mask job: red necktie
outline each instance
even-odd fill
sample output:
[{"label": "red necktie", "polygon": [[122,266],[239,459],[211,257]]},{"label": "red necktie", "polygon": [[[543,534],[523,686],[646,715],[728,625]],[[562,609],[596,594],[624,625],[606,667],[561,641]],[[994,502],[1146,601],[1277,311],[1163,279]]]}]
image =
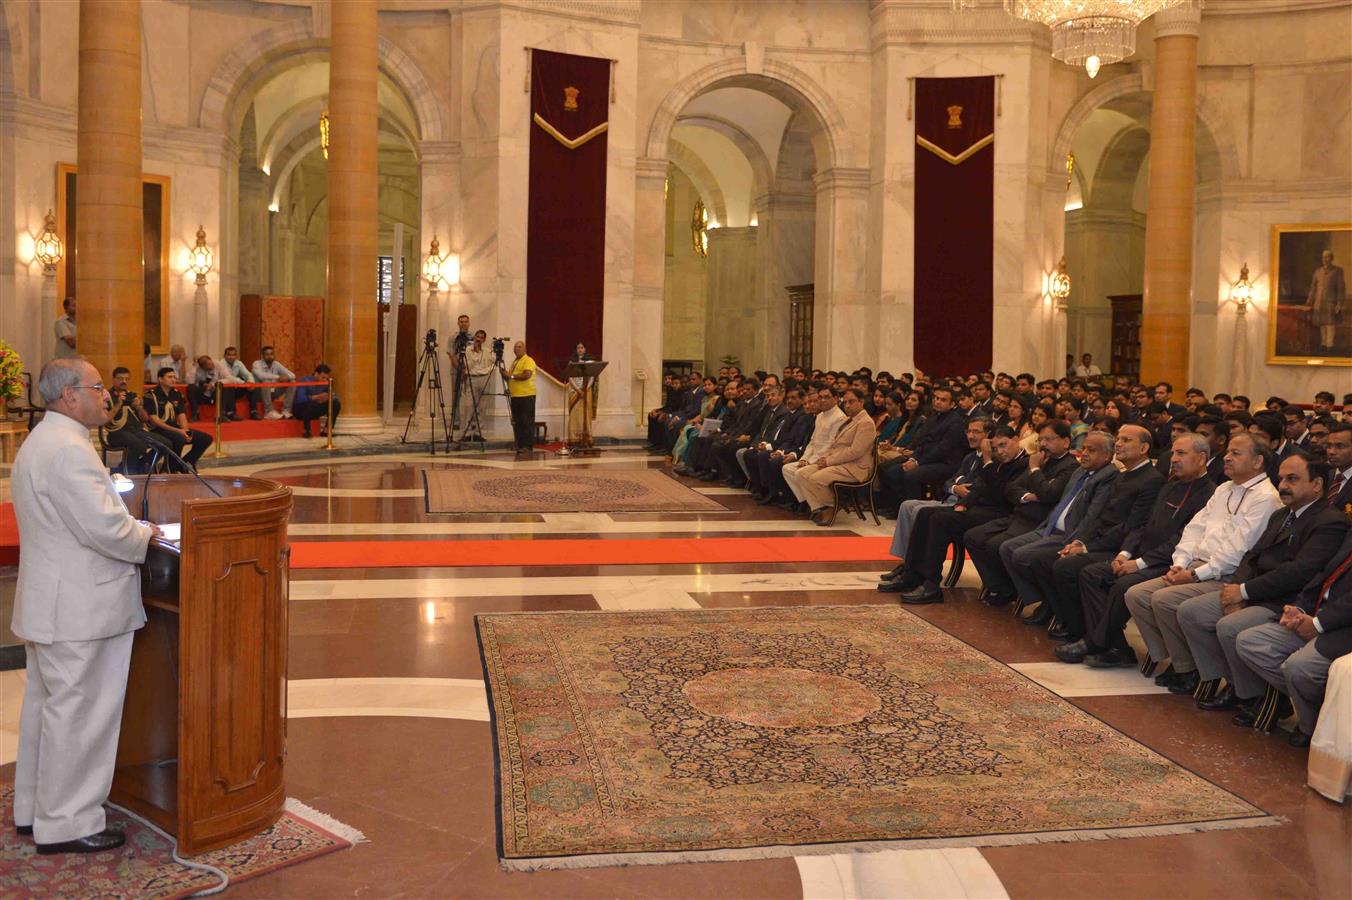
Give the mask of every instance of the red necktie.
[{"label": "red necktie", "polygon": [[1330,592],[1333,586],[1352,566],[1352,554],[1349,554],[1335,570],[1332,574],[1321,586],[1315,607],[1314,614],[1317,615],[1319,608]]},{"label": "red necktie", "polygon": [[1333,481],[1330,489],[1327,495],[1326,499],[1330,501],[1338,495],[1344,483],[1344,478],[1343,473],[1339,471]]}]

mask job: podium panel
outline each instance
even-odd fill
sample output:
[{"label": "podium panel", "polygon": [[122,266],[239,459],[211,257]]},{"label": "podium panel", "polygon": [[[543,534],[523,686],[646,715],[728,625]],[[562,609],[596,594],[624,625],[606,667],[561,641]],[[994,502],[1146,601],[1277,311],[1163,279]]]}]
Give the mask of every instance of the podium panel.
[{"label": "podium panel", "polygon": [[238,841],[274,824],[284,807],[288,556],[286,529],[291,507],[291,489],[260,479],[205,476],[206,485],[190,475],[141,476],[123,501],[139,517],[148,484],[150,521],[180,525],[179,541],[153,540],[141,578],[148,625],[136,633],[111,799],[143,815],[177,837],[181,853],[194,854]]}]

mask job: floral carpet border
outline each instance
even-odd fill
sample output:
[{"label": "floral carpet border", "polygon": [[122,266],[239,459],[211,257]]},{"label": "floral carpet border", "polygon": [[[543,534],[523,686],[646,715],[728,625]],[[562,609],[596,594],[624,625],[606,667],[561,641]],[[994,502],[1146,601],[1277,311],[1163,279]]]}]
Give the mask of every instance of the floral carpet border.
[{"label": "floral carpet border", "polygon": [[518,870],[761,858],[901,848],[983,847],[1150,836],[1276,825],[1280,820],[1144,745],[932,624],[896,607],[863,606],[621,612],[556,612],[475,616],[493,731],[498,852],[503,868]]}]

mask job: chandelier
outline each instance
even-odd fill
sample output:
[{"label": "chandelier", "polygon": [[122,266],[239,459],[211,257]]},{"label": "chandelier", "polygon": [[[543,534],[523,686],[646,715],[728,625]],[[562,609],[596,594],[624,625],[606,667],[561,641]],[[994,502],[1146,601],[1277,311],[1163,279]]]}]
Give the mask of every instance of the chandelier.
[{"label": "chandelier", "polygon": [[[1082,65],[1091,79],[1097,75],[1102,65],[1120,62],[1134,53],[1136,28],[1142,21],[1161,10],[1181,4],[1189,0],[1003,0],[1005,11],[1016,17],[1048,26],[1052,32],[1052,56],[1067,65]],[[958,11],[974,8],[976,0],[952,0],[953,8]]]}]

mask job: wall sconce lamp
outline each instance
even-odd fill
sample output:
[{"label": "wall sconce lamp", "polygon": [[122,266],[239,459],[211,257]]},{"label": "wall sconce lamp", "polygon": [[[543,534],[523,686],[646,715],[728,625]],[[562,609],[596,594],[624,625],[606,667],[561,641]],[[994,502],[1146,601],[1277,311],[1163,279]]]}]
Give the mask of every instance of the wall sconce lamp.
[{"label": "wall sconce lamp", "polygon": [[443,259],[439,252],[439,243],[435,235],[431,242],[429,252],[423,265],[423,275],[427,282],[429,290],[436,291],[439,287],[442,277]]},{"label": "wall sconce lamp", "polygon": [[1049,293],[1052,298],[1059,301],[1064,301],[1069,297],[1071,290],[1071,279],[1066,268],[1066,261],[1064,255],[1060,259],[1056,272],[1051,277],[1049,283]]},{"label": "wall sconce lamp", "polygon": [[328,110],[324,110],[321,114],[319,121],[321,147],[323,158],[327,160],[329,158],[330,138],[330,122]]},{"label": "wall sconce lamp", "polygon": [[200,286],[205,285],[207,274],[211,271],[213,260],[213,254],[206,244],[206,235],[200,224],[196,236],[196,245],[190,250],[188,269],[196,275],[195,283]]},{"label": "wall sconce lamp", "polygon": [[1236,306],[1238,314],[1242,315],[1246,314],[1250,303],[1253,301],[1254,293],[1253,285],[1249,278],[1249,271],[1246,261],[1241,268],[1239,280],[1231,286],[1230,299]]},{"label": "wall sconce lamp", "polygon": [[62,260],[64,252],[61,240],[56,233],[56,221],[53,213],[50,209],[46,215],[43,231],[35,243],[34,250],[34,257],[43,264],[45,274],[54,275],[58,264]]}]

